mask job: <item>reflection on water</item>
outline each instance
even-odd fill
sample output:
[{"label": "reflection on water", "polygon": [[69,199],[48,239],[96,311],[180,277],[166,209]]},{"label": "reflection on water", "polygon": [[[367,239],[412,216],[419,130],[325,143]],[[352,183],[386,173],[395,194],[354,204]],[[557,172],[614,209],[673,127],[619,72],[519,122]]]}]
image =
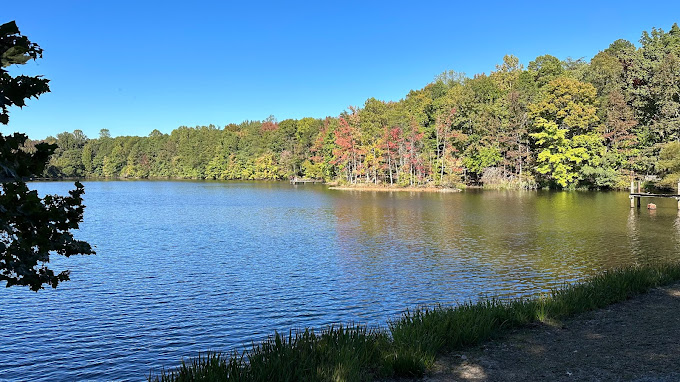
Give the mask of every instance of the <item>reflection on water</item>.
[{"label": "reflection on water", "polygon": [[[360,193],[344,194],[335,200],[339,247],[349,253],[362,251],[362,266],[383,270],[395,266],[408,275],[397,274],[396,279],[415,274],[420,279],[424,274],[436,276],[436,281],[449,282],[451,275],[459,274],[464,285],[455,290],[465,299],[475,298],[475,293],[498,296],[531,295],[567,281],[576,281],[607,267],[676,257],[678,235],[678,212],[673,202],[660,205],[658,210],[629,209],[625,193],[539,192],[484,192],[450,194]],[[481,285],[476,284],[480,278],[484,280]]]},{"label": "reflection on water", "polygon": [[[152,369],[175,366],[182,357],[195,356],[199,351],[235,349],[262,338],[275,330],[353,322],[379,326],[416,305],[451,304],[491,296],[504,298],[534,295],[614,266],[679,258],[680,220],[675,200],[658,200],[656,210],[630,208],[627,193],[469,191],[457,194],[360,192],[334,191],[317,185],[291,186],[286,183],[140,182],[87,182],[85,200],[88,207],[79,237],[97,246],[97,256],[55,259],[53,267],[72,269],[72,280],[58,289],[33,293],[12,287],[0,294],[0,326],[6,331],[0,341],[0,378],[38,380],[141,379]],[[42,193],[66,193],[71,183],[34,183]]]}]

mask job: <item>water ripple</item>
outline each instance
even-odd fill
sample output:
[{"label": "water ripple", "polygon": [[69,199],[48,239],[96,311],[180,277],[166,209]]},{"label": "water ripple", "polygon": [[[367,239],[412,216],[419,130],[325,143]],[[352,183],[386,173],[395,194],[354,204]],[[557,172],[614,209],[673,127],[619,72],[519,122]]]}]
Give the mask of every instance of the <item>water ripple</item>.
[{"label": "water ripple", "polygon": [[[530,297],[566,282],[574,282],[607,267],[659,259],[678,259],[680,217],[675,206],[660,202],[655,214],[629,209],[626,194],[468,192],[459,194],[343,193],[316,186],[292,187],[284,183],[153,182],[86,182],[86,216],[78,237],[97,245],[97,256],[54,258],[52,267],[71,269],[72,280],[57,289],[34,293],[13,287],[0,294],[0,326],[4,332],[0,342],[0,380],[141,380],[151,371],[176,366],[180,360],[207,350],[239,350],[277,331],[357,322],[383,328],[388,320],[415,306],[460,303],[487,297]],[[64,193],[73,185],[67,182],[33,183],[41,193]]]}]

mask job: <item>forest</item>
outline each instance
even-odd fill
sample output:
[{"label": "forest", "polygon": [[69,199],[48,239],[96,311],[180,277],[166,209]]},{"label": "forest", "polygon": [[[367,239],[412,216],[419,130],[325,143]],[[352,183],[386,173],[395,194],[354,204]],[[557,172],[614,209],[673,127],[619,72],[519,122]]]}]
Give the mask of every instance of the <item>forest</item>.
[{"label": "forest", "polygon": [[80,129],[43,140],[58,145],[44,176],[55,178],[65,177],[277,180],[297,176],[345,184],[458,187],[475,184],[491,188],[526,189],[540,187],[610,189],[627,188],[632,178],[649,181],[662,188],[674,186],[680,177],[680,28],[675,23],[668,32],[655,28],[642,34],[638,46],[626,40],[616,40],[589,60],[568,58],[564,60],[548,55],[538,56],[525,67],[515,56],[506,55],[493,71],[468,77],[464,74],[451,71],[440,74],[422,89],[410,91],[402,100],[386,102],[370,97],[361,107],[350,107],[335,117],[276,120],[272,115],[264,121],[246,121],[238,124],[180,127],[166,135],[155,129],[146,137],[129,136],[111,137],[109,130],[101,130],[98,138],[87,138]]}]

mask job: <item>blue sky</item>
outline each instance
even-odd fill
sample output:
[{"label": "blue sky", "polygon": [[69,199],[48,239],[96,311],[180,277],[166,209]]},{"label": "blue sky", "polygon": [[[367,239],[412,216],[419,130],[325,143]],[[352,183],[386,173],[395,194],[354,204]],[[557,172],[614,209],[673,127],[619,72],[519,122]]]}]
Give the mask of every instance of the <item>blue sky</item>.
[{"label": "blue sky", "polygon": [[25,109],[11,109],[9,126],[0,126],[0,133],[25,132],[34,140],[79,128],[93,139],[103,127],[110,130],[112,135],[148,135],[154,128],[167,133],[179,126],[238,123],[244,120],[263,120],[271,114],[278,119],[335,116],[350,105],[361,106],[369,96],[384,100],[400,100],[412,89],[420,89],[440,73],[448,69],[472,75],[493,70],[505,54],[515,54],[525,66],[538,55],[551,54],[560,58],[590,58],[619,37],[637,43],[642,31],[657,27],[667,30],[680,19],[680,1],[656,1],[651,5],[628,1],[514,2],[393,1],[283,2],[97,0],[3,1],[0,22],[15,20],[22,32],[45,50],[44,58],[28,65],[10,68],[11,74],[41,74],[50,79],[52,92],[29,102]]}]

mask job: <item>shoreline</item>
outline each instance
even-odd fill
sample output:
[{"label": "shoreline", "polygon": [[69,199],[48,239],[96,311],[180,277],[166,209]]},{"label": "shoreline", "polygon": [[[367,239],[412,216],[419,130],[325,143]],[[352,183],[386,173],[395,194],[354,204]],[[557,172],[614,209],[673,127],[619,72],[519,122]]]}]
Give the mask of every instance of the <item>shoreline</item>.
[{"label": "shoreline", "polygon": [[444,193],[451,193],[462,192],[462,190],[458,188],[450,188],[428,187],[410,187],[388,186],[330,186],[327,188],[331,190],[350,191],[360,191],[383,192],[421,192]]},{"label": "shoreline", "polygon": [[[621,302],[646,300],[633,298],[664,286],[675,285],[680,281],[680,263],[673,262],[610,269],[579,283],[566,285],[547,294],[529,299],[471,301],[452,307],[417,308],[388,323],[387,328],[370,329],[363,325],[332,326],[319,331],[307,328],[289,331],[288,335],[276,332],[261,343],[254,343],[251,349],[229,353],[210,352],[201,354],[176,368],[149,372],[148,381],[166,382],[195,381],[197,376],[204,376],[211,380],[260,380],[262,376],[277,377],[282,380],[400,380],[425,377],[428,381],[475,380],[503,380],[507,381],[532,380],[557,380],[556,376],[571,376],[581,365],[571,365],[564,374],[560,374],[575,352],[565,353],[558,342],[557,353],[564,354],[547,367],[558,370],[556,374],[547,375],[552,371],[533,366],[536,362],[520,367],[519,375],[505,373],[505,363],[498,368],[499,375],[506,375],[509,379],[488,378],[488,374],[499,362],[493,359],[487,364],[474,358],[474,349],[481,349],[482,353],[497,340],[501,347],[512,347],[503,339],[518,331],[531,333],[538,327],[552,327],[562,330],[574,320],[591,315],[600,315],[617,310]],[[582,363],[594,359],[595,376],[607,377],[609,359],[626,347],[627,342],[610,340],[616,347],[603,349],[587,345],[590,326],[583,337],[576,337],[567,331],[565,337],[576,351],[583,354]],[[638,328],[637,314],[650,311],[637,305],[629,315],[613,314],[626,325],[624,334],[631,340],[641,340],[639,349],[649,348],[650,343]],[[678,305],[663,302],[657,306],[666,306],[666,314],[651,313],[650,320],[671,315],[677,323],[677,341],[672,343],[680,343],[680,320],[676,316]],[[664,374],[674,370],[675,363],[662,361],[648,364],[649,370],[630,369],[648,373],[661,367]],[[659,334],[675,326],[665,320],[656,320]],[[615,329],[610,335],[594,337],[598,345],[600,338],[619,338],[621,329]],[[553,343],[554,334],[545,341],[531,344],[530,349],[542,348],[544,342]],[[666,343],[662,342],[649,359],[658,359],[657,350],[663,353]],[[593,321],[605,328],[611,326],[604,318]],[[629,364],[634,365],[638,353],[634,352]],[[598,351],[602,353],[599,360],[591,356]],[[680,290],[676,290],[673,298],[680,298]],[[314,376],[309,370],[318,370]],[[470,370],[480,372],[470,375]],[[612,369],[614,377],[618,369]],[[578,376],[589,377],[587,373]]]}]

